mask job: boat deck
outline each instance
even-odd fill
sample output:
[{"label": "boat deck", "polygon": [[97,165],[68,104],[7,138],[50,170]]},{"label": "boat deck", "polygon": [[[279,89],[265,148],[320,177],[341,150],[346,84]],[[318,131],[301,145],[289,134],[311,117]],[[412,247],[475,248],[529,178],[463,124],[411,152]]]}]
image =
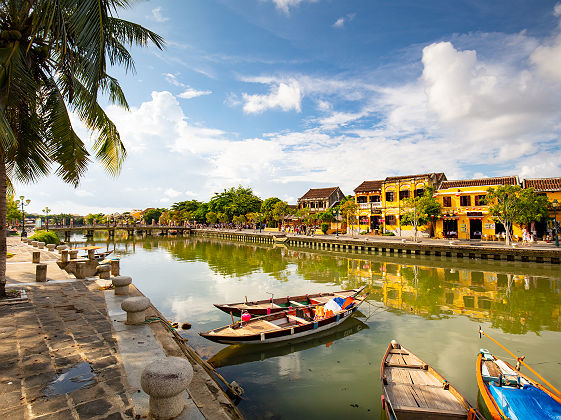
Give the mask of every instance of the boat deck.
[{"label": "boat deck", "polygon": [[409,353],[406,349],[391,349],[385,361],[384,377],[386,382],[384,386],[388,400],[400,419],[433,419],[448,418],[455,419],[467,418],[467,410],[454,396],[450,391],[444,388],[443,383],[428,370],[426,364],[413,354]]}]

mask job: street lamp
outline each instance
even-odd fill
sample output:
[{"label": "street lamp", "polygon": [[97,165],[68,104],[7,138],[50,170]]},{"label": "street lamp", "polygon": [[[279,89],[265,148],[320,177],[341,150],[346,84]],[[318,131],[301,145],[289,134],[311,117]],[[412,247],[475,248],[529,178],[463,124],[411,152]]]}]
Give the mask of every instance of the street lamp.
[{"label": "street lamp", "polygon": [[25,206],[29,205],[31,200],[29,199],[25,200],[25,196],[21,195],[19,200],[16,200],[15,203],[18,207],[21,203],[22,219],[22,229],[21,236],[22,238],[27,236],[26,232],[25,231],[25,219],[24,206]]},{"label": "street lamp", "polygon": [[49,230],[48,225],[48,215],[51,211],[51,209],[47,207],[46,207],[42,210],[46,215],[46,228],[47,232]]},{"label": "street lamp", "polygon": [[338,207],[335,211],[336,220],[337,222],[336,236],[338,239],[339,227],[339,211]]},{"label": "street lamp", "polygon": [[559,203],[556,198],[552,202],[552,206],[554,210],[554,218],[555,238],[555,246],[558,247],[559,247],[558,231],[557,225],[556,212],[556,208],[557,208]]}]

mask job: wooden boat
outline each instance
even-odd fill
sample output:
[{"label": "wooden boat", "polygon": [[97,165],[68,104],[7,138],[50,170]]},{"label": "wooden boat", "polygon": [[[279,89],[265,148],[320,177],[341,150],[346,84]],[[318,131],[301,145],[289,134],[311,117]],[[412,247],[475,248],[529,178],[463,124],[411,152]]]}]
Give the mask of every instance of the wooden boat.
[{"label": "wooden boat", "polygon": [[429,365],[392,339],[383,358],[381,366],[381,378],[383,391],[382,400],[382,406],[389,420],[416,419],[476,419],[482,417],[457,390]]},{"label": "wooden boat", "polygon": [[505,419],[517,420],[526,419],[561,419],[561,397],[552,392],[537,382],[518,371],[508,363],[497,358],[485,349],[481,349],[476,361],[476,374],[479,391],[481,395],[480,402],[480,409],[487,418],[500,420]]},{"label": "wooden boat", "polygon": [[[305,306],[254,318],[247,321],[239,321],[232,324],[199,334],[203,337],[215,342],[230,344],[252,344],[276,342],[296,339],[330,329],[345,321],[362,303],[367,295],[359,297],[333,298],[326,302],[312,306]],[[345,303],[338,311],[331,312],[324,310],[331,305],[332,300],[339,301],[339,299]],[[323,317],[320,313],[328,312]]]},{"label": "wooden boat", "polygon": [[285,311],[291,307],[297,308],[324,303],[334,297],[353,297],[359,294],[366,286],[363,286],[357,289],[344,290],[335,292],[318,293],[314,294],[294,296],[289,296],[281,298],[273,298],[255,301],[249,301],[226,304],[214,304],[215,307],[225,312],[236,316],[240,316],[242,311],[248,312],[252,315],[263,315]]},{"label": "wooden boat", "polygon": [[274,235],[273,238],[274,242],[279,243],[283,243],[287,241],[288,241],[289,238],[286,235],[282,234],[280,235]]}]

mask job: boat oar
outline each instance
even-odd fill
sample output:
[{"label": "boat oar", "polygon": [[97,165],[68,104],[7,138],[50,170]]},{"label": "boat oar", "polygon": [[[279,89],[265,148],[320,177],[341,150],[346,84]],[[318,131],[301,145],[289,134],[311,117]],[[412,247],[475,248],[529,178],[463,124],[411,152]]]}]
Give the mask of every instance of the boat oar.
[{"label": "boat oar", "polygon": [[521,364],[527,368],[535,375],[541,380],[556,394],[561,397],[561,392],[558,390],[545,379],[534,370],[526,363],[523,361],[526,356],[518,357],[504,346],[490,336],[482,330],[481,326],[479,326],[479,331],[480,339],[484,335],[495,343],[512,356],[517,360],[517,368]]}]

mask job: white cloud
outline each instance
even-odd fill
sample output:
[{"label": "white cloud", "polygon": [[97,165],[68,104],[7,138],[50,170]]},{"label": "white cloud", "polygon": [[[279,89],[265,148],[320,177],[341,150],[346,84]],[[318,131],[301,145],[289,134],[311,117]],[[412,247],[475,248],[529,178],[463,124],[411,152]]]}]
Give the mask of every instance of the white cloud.
[{"label": "white cloud", "polygon": [[179,81],[175,75],[170,73],[164,73],[163,75],[167,82],[175,86],[180,87],[186,87],[186,85]]},{"label": "white cloud", "polygon": [[554,7],[554,16],[559,17],[561,16],[561,3],[556,3]]},{"label": "white cloud", "polygon": [[357,13],[351,13],[341,17],[340,17],[336,20],[332,26],[336,28],[340,28],[344,27],[346,23],[351,21],[355,18],[356,14]]},{"label": "white cloud", "polygon": [[319,0],[271,0],[275,5],[277,9],[281,11],[287,15],[289,15],[290,11],[290,7],[291,8],[295,7],[304,2],[316,2]]},{"label": "white cloud", "polygon": [[157,22],[163,23],[169,20],[169,18],[163,15],[162,11],[162,7],[159,7],[152,9],[152,18]]},{"label": "white cloud", "polygon": [[178,97],[185,99],[189,99],[201,96],[208,95],[212,94],[212,91],[208,90],[196,90],[190,87],[186,87],[188,88],[183,92],[178,95]]},{"label": "white cloud", "polygon": [[281,82],[276,86],[272,86],[268,95],[252,95],[244,93],[242,97],[245,102],[243,109],[246,114],[254,114],[261,113],[269,109],[274,109],[279,108],[284,111],[288,111],[293,110],[299,112],[301,111],[301,107],[302,93],[299,84],[296,80],[290,80],[286,82]]},{"label": "white cloud", "polygon": [[[542,75],[558,82],[561,81],[561,35],[558,35],[551,45],[547,45],[539,46],[531,56],[530,58],[533,64],[535,64],[538,70]],[[557,6],[561,9],[561,5],[559,3]]]}]

